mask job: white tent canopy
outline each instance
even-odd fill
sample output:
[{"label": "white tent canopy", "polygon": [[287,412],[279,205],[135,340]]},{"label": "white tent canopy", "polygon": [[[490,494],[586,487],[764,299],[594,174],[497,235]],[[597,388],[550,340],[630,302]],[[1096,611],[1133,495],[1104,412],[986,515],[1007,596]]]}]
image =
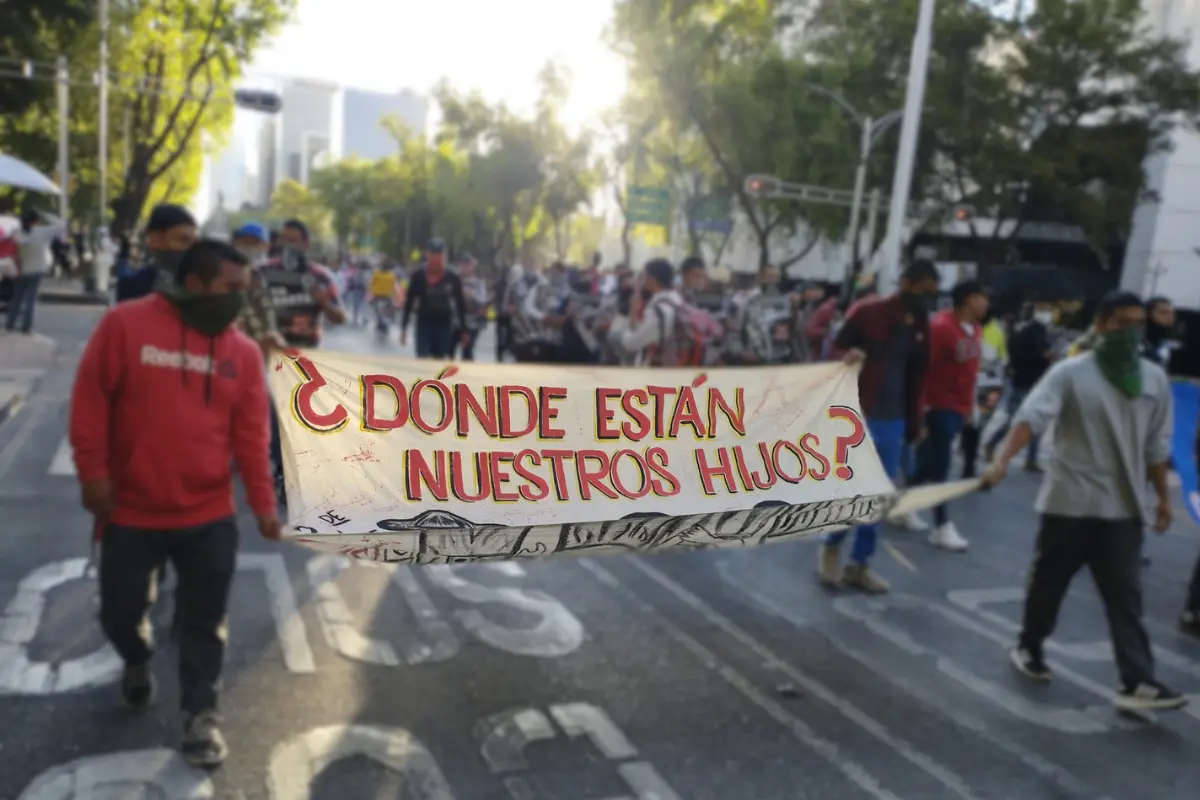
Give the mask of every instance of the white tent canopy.
[{"label": "white tent canopy", "polygon": [[60,189],[54,182],[30,165],[14,157],[0,153],[0,187],[7,186],[37,192],[56,195],[60,194]]}]

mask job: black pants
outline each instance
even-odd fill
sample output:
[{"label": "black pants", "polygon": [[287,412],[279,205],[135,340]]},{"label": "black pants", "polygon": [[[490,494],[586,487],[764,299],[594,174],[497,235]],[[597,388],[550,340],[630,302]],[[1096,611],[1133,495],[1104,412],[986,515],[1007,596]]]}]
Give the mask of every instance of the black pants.
[{"label": "black pants", "polygon": [[1140,582],[1140,556],[1143,538],[1142,522],[1134,520],[1123,521],[1043,515],[1028,583],[1020,645],[1039,652],[1043,642],[1053,632],[1063,599],[1075,574],[1084,566],[1088,567],[1102,599],[1110,631],[1115,660],[1123,683],[1132,685],[1153,679],[1153,661],[1148,636],[1142,624],[1142,596]]},{"label": "black pants", "polygon": [[974,424],[965,424],[960,435],[960,450],[963,457],[962,479],[970,479],[975,477],[981,441],[982,428]]},{"label": "black pants", "polygon": [[1200,613],[1200,557],[1198,557],[1194,567],[1188,590],[1188,597],[1186,610]]},{"label": "black pants", "polygon": [[102,537],[99,575],[101,603],[100,618],[102,630],[126,664],[135,666],[149,663],[152,653],[148,615],[156,595],[158,570],[168,559],[173,563],[178,582],[175,594],[179,644],[179,674],[182,708],[188,715],[215,709],[226,646],[226,614],[228,598],[236,567],[238,531],[233,517],[191,528],[176,530],[149,530],[107,525]]},{"label": "black pants", "polygon": [[479,335],[479,331],[467,329],[459,334],[460,335],[455,338],[459,340],[453,345],[459,350],[459,354],[455,360],[468,361],[473,361],[475,357],[475,345]]},{"label": "black pants", "polygon": [[511,328],[511,318],[506,315],[498,315],[496,321],[496,363],[504,363],[505,355],[510,348]]}]

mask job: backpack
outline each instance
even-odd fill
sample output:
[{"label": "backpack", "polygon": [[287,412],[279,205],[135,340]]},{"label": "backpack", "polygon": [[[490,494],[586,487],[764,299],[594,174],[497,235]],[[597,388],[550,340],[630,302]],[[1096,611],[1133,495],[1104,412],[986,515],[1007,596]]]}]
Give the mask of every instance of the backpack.
[{"label": "backpack", "polygon": [[[705,365],[711,348],[723,338],[724,330],[722,324],[706,311],[684,302],[666,301],[674,310],[674,325],[671,331],[663,331],[660,343],[651,354],[650,363],[656,366],[673,367],[699,367]],[[662,326],[665,315],[660,303],[652,303]]]},{"label": "backpack", "polygon": [[0,234],[0,279],[7,279],[16,278],[20,273],[20,253],[19,246],[14,236]]}]

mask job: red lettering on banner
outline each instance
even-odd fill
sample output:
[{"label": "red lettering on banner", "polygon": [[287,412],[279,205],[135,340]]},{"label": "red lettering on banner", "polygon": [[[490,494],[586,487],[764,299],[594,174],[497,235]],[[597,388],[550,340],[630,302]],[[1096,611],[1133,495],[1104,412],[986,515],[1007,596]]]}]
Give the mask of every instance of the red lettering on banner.
[{"label": "red lettering on banner", "polygon": [[341,430],[348,423],[349,415],[344,405],[337,404],[328,412],[318,412],[313,403],[314,395],[328,383],[310,359],[297,355],[290,357],[291,362],[304,380],[292,392],[291,408],[294,418],[302,425],[315,433],[333,433]]},{"label": "red lettering on banner", "polygon": [[[361,426],[364,431],[382,432],[402,427],[408,422],[408,395],[402,382],[394,376],[382,374],[361,375],[360,382],[360,392],[362,401],[361,416]],[[377,392],[382,389],[390,393],[396,405],[395,413],[389,418],[378,417],[377,404]]]},{"label": "red lettering on banner", "polygon": [[[500,386],[498,390],[499,400],[499,438],[507,440],[521,438],[529,434],[536,429],[539,416],[537,410],[537,397],[533,390],[523,386]],[[517,418],[514,409],[514,398],[519,398],[524,401],[525,411],[524,428],[518,429],[514,424]]]}]

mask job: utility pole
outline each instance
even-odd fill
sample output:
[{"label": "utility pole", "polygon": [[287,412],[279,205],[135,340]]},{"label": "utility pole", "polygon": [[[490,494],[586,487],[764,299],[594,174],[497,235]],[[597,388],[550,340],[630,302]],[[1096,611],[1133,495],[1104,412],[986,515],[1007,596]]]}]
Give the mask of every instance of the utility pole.
[{"label": "utility pole", "polygon": [[60,193],[59,198],[59,216],[62,221],[69,221],[70,182],[69,161],[69,74],[67,58],[61,55],[56,58],[57,102],[58,106],[58,173]]},{"label": "utility pole", "polygon": [[108,105],[108,91],[109,77],[108,62],[109,0],[98,0],[98,14],[100,38],[99,45],[99,75],[98,98],[99,102],[98,147],[99,225],[107,228],[108,210],[107,205]]},{"label": "utility pole", "polygon": [[880,270],[880,292],[889,292],[897,285],[901,269],[901,253],[920,127],[928,66],[930,58],[935,0],[921,0],[917,25],[910,55],[910,65],[897,161],[890,201],[890,208]]}]

